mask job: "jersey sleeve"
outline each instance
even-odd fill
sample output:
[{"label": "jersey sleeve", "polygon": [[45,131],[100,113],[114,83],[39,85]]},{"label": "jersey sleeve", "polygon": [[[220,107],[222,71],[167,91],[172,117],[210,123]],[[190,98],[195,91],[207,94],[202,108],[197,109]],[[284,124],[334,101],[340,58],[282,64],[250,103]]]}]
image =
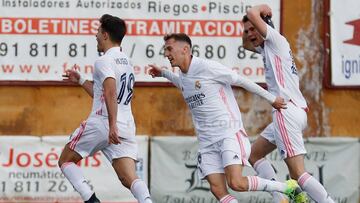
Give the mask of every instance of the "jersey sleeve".
[{"label": "jersey sleeve", "polygon": [[166,78],[174,84],[177,88],[181,89],[180,81],[179,76],[176,75],[172,72],[168,70],[162,70],[161,72],[161,76]]},{"label": "jersey sleeve", "polygon": [[99,80],[102,85],[105,80],[105,79],[110,77],[116,79],[115,73],[112,68],[111,64],[107,61],[103,59],[98,59],[95,63],[94,77],[95,77]]},{"label": "jersey sleeve", "polygon": [[219,63],[217,64],[212,66],[210,70],[211,76],[213,79],[221,83],[225,84],[238,86],[242,87],[248,91],[252,93],[256,94],[262,97],[272,104],[275,101],[276,97],[258,85],[252,81],[246,78],[239,75],[235,72],[229,68]]},{"label": "jersey sleeve", "polygon": [[265,40],[269,43],[266,45],[271,46],[269,47],[278,54],[285,54],[287,53],[283,51],[285,51],[289,48],[289,44],[284,36],[281,35],[278,31],[271,27],[272,26],[267,25],[267,32]]},{"label": "jersey sleeve", "polygon": [[209,67],[209,74],[210,78],[220,83],[231,85],[232,84],[236,81],[237,77],[237,75],[234,71],[227,67],[219,63],[212,63]]},{"label": "jersey sleeve", "polygon": [[246,78],[239,75],[238,75],[236,80],[233,84],[233,85],[240,86],[247,90],[248,91],[261,97],[265,99],[271,104],[275,101],[276,97],[277,96],[275,96],[258,85],[254,82]]}]

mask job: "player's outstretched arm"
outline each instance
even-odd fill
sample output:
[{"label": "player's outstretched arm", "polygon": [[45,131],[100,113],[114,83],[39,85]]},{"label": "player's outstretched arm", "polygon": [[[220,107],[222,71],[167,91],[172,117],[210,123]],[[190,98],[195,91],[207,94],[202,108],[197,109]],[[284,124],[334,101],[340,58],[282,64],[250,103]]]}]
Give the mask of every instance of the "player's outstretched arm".
[{"label": "player's outstretched arm", "polygon": [[164,70],[154,64],[150,64],[144,68],[149,69],[149,73],[153,78],[156,77],[164,77],[171,81],[176,87],[180,88],[180,84],[179,77],[170,71],[168,70]]},{"label": "player's outstretched arm", "polygon": [[93,82],[91,81],[86,80],[83,78],[81,76],[77,70],[79,70],[79,66],[75,64],[71,69],[65,71],[65,75],[62,76],[64,77],[63,81],[69,81],[71,82],[80,84],[91,97],[93,97]]},{"label": "player's outstretched arm", "polygon": [[153,64],[150,64],[144,68],[149,69],[149,76],[150,74],[153,78],[158,77],[162,77],[162,72],[161,68]]},{"label": "player's outstretched arm", "polygon": [[286,108],[286,104],[283,98],[274,96],[269,92],[264,89],[263,88],[252,81],[244,77],[238,76],[237,75],[237,79],[234,84],[235,85],[243,87],[245,89],[250,92],[258,95],[262,97],[268,101],[275,109],[279,109],[283,108],[284,109]]},{"label": "player's outstretched arm", "polygon": [[247,10],[247,16],[249,20],[259,32],[263,37],[266,37],[267,31],[267,25],[265,22],[265,21],[261,18],[267,16],[271,17],[272,16],[272,12],[270,7],[269,6],[265,4],[261,4],[253,7]]},{"label": "player's outstretched arm", "polygon": [[83,84],[81,85],[89,95],[93,98],[93,81],[85,80]]}]

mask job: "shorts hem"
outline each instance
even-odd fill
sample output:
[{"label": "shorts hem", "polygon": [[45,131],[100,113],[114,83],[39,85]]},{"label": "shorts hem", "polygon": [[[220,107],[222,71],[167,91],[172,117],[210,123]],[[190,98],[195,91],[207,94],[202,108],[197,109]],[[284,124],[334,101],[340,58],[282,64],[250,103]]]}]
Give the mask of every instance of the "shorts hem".
[{"label": "shorts hem", "polygon": [[308,152],[304,151],[299,152],[296,153],[292,156],[285,156],[287,157],[282,156],[283,161],[285,159],[294,157],[300,155],[304,155]]},{"label": "shorts hem", "polygon": [[128,155],[120,155],[122,156],[114,157],[110,160],[108,160],[112,163],[114,159],[128,158],[132,159],[136,162],[139,162],[137,157]]},{"label": "shorts hem", "polygon": [[199,175],[200,179],[203,179],[201,180],[206,179],[207,176],[214,174],[223,174],[226,172],[222,171],[212,171],[214,172],[210,172],[203,175]]}]

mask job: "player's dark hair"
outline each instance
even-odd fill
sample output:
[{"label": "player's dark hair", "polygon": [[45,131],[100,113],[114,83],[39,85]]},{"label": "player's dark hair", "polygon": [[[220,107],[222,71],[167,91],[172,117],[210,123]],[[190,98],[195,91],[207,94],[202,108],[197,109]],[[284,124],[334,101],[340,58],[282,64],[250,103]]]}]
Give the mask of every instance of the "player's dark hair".
[{"label": "player's dark hair", "polygon": [[164,41],[171,40],[169,39],[174,39],[176,41],[182,41],[188,43],[190,45],[190,49],[192,47],[192,43],[190,37],[184,33],[170,33],[172,34],[168,34],[164,36]]},{"label": "player's dark hair", "polygon": [[245,23],[249,21],[248,17],[246,16],[248,15],[244,15],[242,19],[242,22]]},{"label": "player's dark hair", "polygon": [[100,19],[99,22],[100,20],[102,30],[108,33],[110,37],[111,41],[115,42],[120,44],[126,33],[126,26],[125,21],[120,18],[108,14],[104,14]]},{"label": "player's dark hair", "polygon": [[[266,23],[272,27],[273,29],[274,27],[274,25],[272,21],[270,16],[261,16],[265,23]],[[248,22],[249,20],[250,19],[246,16],[248,15],[244,15],[242,21],[244,23]]]}]

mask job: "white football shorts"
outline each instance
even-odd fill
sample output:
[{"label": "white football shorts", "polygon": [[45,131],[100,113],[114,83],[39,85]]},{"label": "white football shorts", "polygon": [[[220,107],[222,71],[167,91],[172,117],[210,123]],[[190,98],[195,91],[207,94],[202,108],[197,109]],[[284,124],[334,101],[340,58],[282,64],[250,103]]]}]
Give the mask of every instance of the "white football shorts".
[{"label": "white football shorts", "polygon": [[248,138],[244,130],[240,130],[235,136],[223,139],[202,149],[199,150],[198,155],[198,176],[202,179],[211,174],[220,173],[224,173],[224,168],[230,165],[239,164],[245,166],[251,166],[248,160],[251,150],[251,146]]},{"label": "white football shorts", "polygon": [[270,142],[276,145],[282,158],[293,157],[302,154],[306,154],[306,150],[304,145],[303,136],[303,131],[307,125],[307,115],[305,110],[297,106],[290,101],[287,105],[287,109],[281,109],[281,111],[274,110],[272,114],[273,122],[267,126],[261,134],[261,136],[268,140]]},{"label": "white football shorts", "polygon": [[[75,130],[72,134],[68,143],[70,148],[75,151],[83,157],[91,156],[97,152],[101,150],[105,156],[111,163],[113,159],[127,157],[137,160],[137,154],[138,148],[137,143],[135,137],[135,128],[122,128],[118,125],[121,143],[117,145],[108,143],[108,136],[109,130],[108,123],[108,119],[104,117],[93,117],[89,117],[89,118],[81,123],[80,127]],[[123,137],[121,135],[127,135]]]}]

